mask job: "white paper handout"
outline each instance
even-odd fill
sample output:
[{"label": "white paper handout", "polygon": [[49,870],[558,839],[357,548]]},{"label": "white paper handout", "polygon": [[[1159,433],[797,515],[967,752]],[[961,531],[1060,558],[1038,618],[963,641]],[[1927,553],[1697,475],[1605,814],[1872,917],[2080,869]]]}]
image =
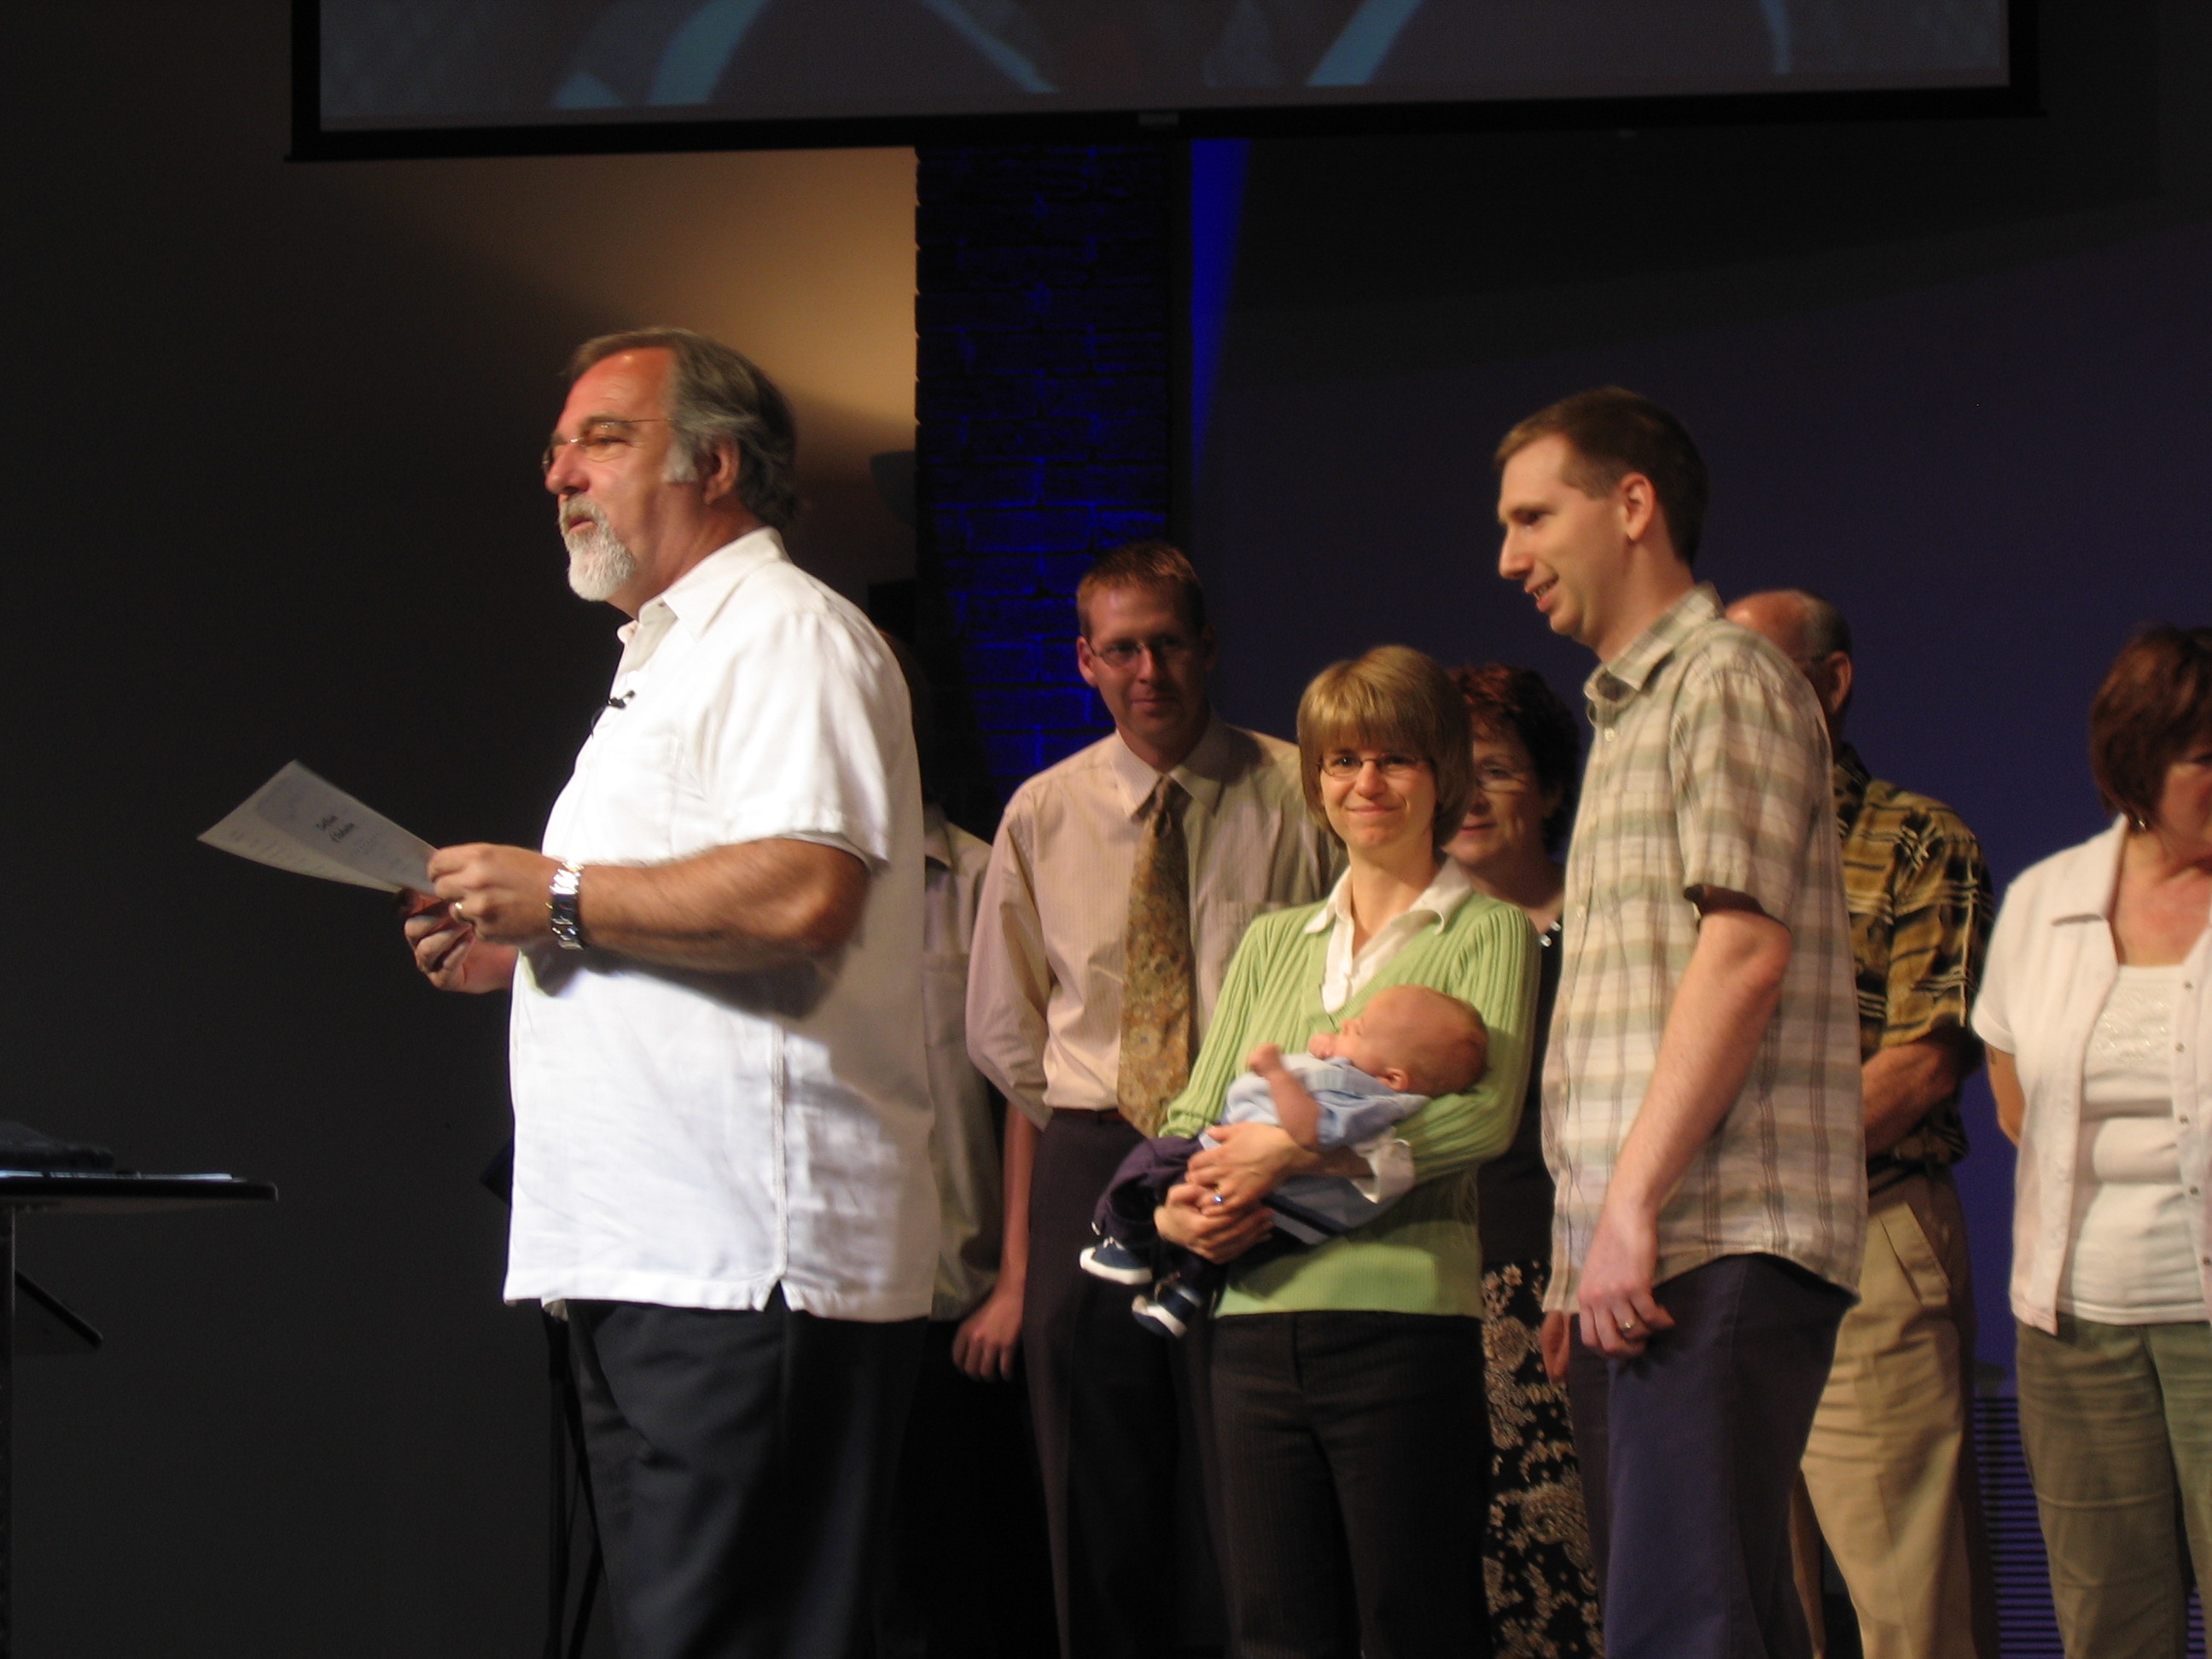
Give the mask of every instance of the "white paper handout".
[{"label": "white paper handout", "polygon": [[211,847],[272,866],[318,878],[393,891],[404,886],[428,893],[433,887],[426,866],[434,848],[295,762],[288,764],[237,809],[198,838]]}]

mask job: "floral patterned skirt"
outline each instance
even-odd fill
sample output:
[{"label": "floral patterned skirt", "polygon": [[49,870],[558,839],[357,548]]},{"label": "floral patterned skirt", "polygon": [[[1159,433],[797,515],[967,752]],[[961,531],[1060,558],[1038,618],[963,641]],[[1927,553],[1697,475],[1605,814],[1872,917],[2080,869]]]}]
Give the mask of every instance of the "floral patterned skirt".
[{"label": "floral patterned skirt", "polygon": [[1602,1653],[1594,1567],[1565,1390],[1545,1375],[1539,1342],[1549,1264],[1533,1261],[1498,1263],[1484,1273],[1489,1406],[1494,1452],[1489,1519],[1484,1541],[1483,1561],[1494,1659],[1595,1659]]}]

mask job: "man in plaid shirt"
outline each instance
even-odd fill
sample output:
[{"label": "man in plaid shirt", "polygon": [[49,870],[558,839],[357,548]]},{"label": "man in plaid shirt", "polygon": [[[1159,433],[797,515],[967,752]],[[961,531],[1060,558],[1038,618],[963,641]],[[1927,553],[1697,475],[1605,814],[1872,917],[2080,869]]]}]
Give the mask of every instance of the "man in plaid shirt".
[{"label": "man in plaid shirt", "polygon": [[1566,878],[1563,969],[1545,1069],[1545,1143],[1558,1187],[1552,1308],[1577,1312],[1581,1344],[1604,1356],[1602,1377],[1580,1367],[1576,1413],[1604,1586],[1607,1647],[1611,1659],[1794,1659],[1810,1651],[1790,1557],[1790,1492],[1861,1264],[1867,1202],[1853,969],[1822,714],[1802,676],[1762,637],[1723,620],[1717,596],[1692,576],[1707,495],[1704,461],[1679,420],[1648,399],[1612,387],[1566,398],[1517,425],[1500,444],[1501,575],[1522,586],[1553,629],[1593,648],[1601,663],[1584,688],[1595,730]]},{"label": "man in plaid shirt", "polygon": [[1729,608],[1728,617],[1765,635],[1801,670],[1820,702],[1834,754],[1833,788],[1856,968],[1870,1212],[1858,1304],[1846,1318],[1804,1461],[1802,1486],[1818,1528],[1799,1512],[1797,1559],[1809,1617],[1819,1630],[1818,1540],[1824,1534],[1850,1589],[1868,1659],[1996,1659],[1995,1602],[1972,1453],[1971,1404],[1975,1322],[1965,1219],[1950,1169],[1967,1151],[1959,1091],[1981,1061],[1981,1046],[1966,1025],[1996,908],[1990,874],[1974,834],[1946,805],[1874,778],[1841,732],[1856,683],[1849,623],[1818,595],[1791,590],[1751,594]]}]

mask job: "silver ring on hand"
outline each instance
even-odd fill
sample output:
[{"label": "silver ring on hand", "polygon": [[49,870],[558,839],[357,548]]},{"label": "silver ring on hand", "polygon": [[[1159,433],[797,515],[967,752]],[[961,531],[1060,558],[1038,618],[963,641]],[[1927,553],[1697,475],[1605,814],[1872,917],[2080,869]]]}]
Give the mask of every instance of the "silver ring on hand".
[{"label": "silver ring on hand", "polygon": [[1211,1202],[1215,1205],[1221,1205],[1226,1202],[1225,1197],[1221,1192],[1216,1191],[1211,1194]]}]

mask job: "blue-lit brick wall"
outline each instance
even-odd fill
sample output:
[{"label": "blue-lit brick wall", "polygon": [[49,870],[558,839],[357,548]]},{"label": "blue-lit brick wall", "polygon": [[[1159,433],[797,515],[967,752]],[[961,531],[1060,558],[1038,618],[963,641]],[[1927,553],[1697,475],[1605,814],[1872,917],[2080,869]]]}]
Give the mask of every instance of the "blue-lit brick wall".
[{"label": "blue-lit brick wall", "polygon": [[1172,172],[1164,146],[921,149],[919,154],[917,465],[923,648],[934,672],[957,677],[951,702],[970,721],[995,806],[1022,779],[1108,730],[1103,710],[1073,666],[1073,589],[1097,553],[1128,540],[1165,534],[1170,500]]}]

